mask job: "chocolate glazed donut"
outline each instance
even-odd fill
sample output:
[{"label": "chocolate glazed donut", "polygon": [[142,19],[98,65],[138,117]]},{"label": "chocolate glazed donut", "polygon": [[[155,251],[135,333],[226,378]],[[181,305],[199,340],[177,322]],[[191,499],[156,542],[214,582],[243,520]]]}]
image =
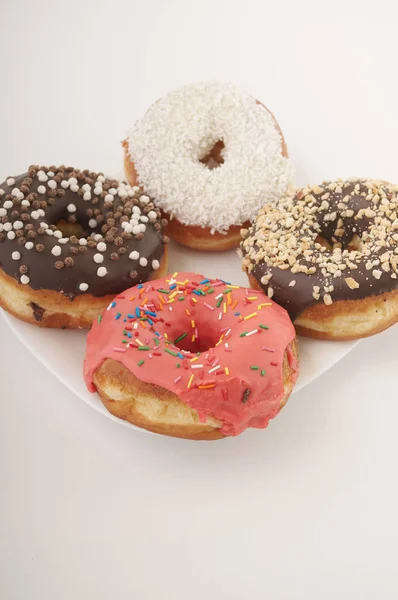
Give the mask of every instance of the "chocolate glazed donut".
[{"label": "chocolate glazed donut", "polygon": [[27,174],[8,178],[0,187],[0,305],[18,317],[42,326],[59,327],[89,327],[94,317],[105,307],[112,297],[133,284],[146,281],[166,270],[165,239],[162,234],[163,225],[160,213],[148,196],[127,184],[107,179],[101,174],[64,167],[43,167],[31,166]]},{"label": "chocolate glazed donut", "polygon": [[243,268],[247,271],[251,285],[263,290],[289,312],[298,332],[308,336],[329,339],[353,339],[373,334],[383,330],[398,320],[398,187],[382,181],[362,180],[338,181],[301,189],[291,196],[283,198],[274,206],[267,205],[260,212],[252,228],[243,232],[244,239],[241,245]]}]

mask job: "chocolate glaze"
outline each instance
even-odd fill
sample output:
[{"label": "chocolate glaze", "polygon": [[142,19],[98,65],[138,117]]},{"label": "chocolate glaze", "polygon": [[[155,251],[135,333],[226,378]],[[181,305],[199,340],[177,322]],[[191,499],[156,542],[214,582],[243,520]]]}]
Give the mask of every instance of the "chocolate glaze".
[{"label": "chocolate glaze", "polygon": [[[140,205],[140,193],[136,187],[134,197],[121,197],[116,193],[112,204],[105,203],[104,198],[108,190],[119,186],[118,181],[104,180],[102,196],[93,193],[98,175],[87,171],[83,172],[63,167],[50,169],[55,175],[49,177],[47,182],[40,182],[37,176],[38,167],[30,167],[29,172],[14,178],[15,182],[9,185],[5,181],[0,187],[4,192],[0,197],[0,207],[12,199],[14,204],[0,220],[1,225],[23,220],[23,228],[15,231],[16,239],[8,239],[5,229],[0,233],[0,266],[6,273],[19,281],[23,271],[29,278],[29,285],[34,289],[48,289],[63,293],[71,298],[84,293],[99,297],[110,294],[114,295],[137,283],[146,281],[154,270],[152,264],[154,260],[160,262],[164,251],[164,241],[160,213],[150,200],[144,205]],[[81,246],[78,239],[72,237],[62,245],[54,235],[45,234],[40,224],[45,223],[54,231],[60,228],[59,221],[65,221],[68,225],[78,223],[83,229],[82,237],[86,238],[93,247]],[[142,215],[152,211],[156,212],[156,220],[145,223],[146,229],[144,233],[126,235],[121,226],[121,216],[131,218],[133,206],[139,206]],[[83,189],[77,192],[62,188],[60,183],[72,177],[78,178],[79,189],[89,181],[92,198],[87,201],[83,199]],[[22,190],[24,198],[30,200],[30,206],[21,206],[21,200],[11,195],[14,189]],[[143,266],[136,260],[129,259],[131,251],[139,251],[139,257],[147,258],[147,265]],[[37,219],[31,218],[38,201],[45,214]],[[106,242],[107,249],[100,253],[96,245],[100,241]],[[94,227],[89,226],[89,220],[99,215],[100,222]],[[108,273],[102,277],[96,274],[99,267],[105,267]],[[103,254],[103,263],[96,263],[93,258],[95,254]],[[51,251],[56,245],[61,247],[61,255],[55,256]],[[48,183],[51,179],[57,182],[56,190],[49,189]],[[22,257],[18,260],[13,260],[12,253],[18,251]],[[114,241],[106,240],[111,226]],[[103,237],[94,244],[93,236],[100,233]],[[73,203],[77,211],[70,213],[67,207]],[[33,242],[34,246],[31,250],[25,247],[25,242]],[[86,291],[78,289],[83,282],[89,286]],[[39,186],[45,186],[45,193],[38,193]],[[26,230],[26,225],[31,226],[33,234]],[[18,243],[21,237],[26,241]]]},{"label": "chocolate glaze", "polygon": [[[293,321],[309,307],[324,301],[324,296],[329,293],[333,302],[340,300],[357,300],[373,295],[380,295],[398,288],[396,253],[394,258],[394,252],[398,247],[398,236],[392,226],[394,211],[398,209],[398,189],[389,184],[360,180],[352,182],[336,182],[342,189],[341,193],[328,190],[329,182],[316,187],[318,194],[312,189],[297,192],[294,201],[301,200],[306,192],[311,194],[314,200],[305,204],[309,207],[317,206],[317,211],[313,216],[313,227],[304,233],[313,240],[311,246],[313,252],[312,261],[300,256],[297,262],[301,265],[310,268],[316,264],[316,271],[313,275],[273,266],[268,255],[259,261],[254,257],[249,244],[253,243],[254,253],[259,250],[258,241],[263,234],[267,238],[267,231],[256,221],[246,234],[245,240],[241,244],[244,261],[244,268],[252,274],[266,294],[271,287],[273,291],[272,299],[286,309]],[[337,278],[328,272],[322,272],[322,268],[316,261],[328,262],[332,254],[332,249],[321,246],[317,243],[321,237],[332,247],[337,243],[341,243],[343,254],[350,251],[350,245],[355,235],[361,239],[359,248],[351,258],[351,266],[347,265]],[[375,217],[369,217],[358,213],[362,209],[373,209],[379,217],[383,212],[380,204],[367,198],[370,186],[388,199],[391,208],[392,216],[385,240],[385,245],[376,248],[375,243],[380,238],[375,223]],[[374,265],[371,269],[365,268],[369,261],[378,260],[387,251],[392,259],[389,272],[384,270],[381,265]],[[280,233],[286,233],[284,222],[289,213],[283,213],[283,199],[277,208],[285,215],[278,225]],[[322,196],[329,191],[328,208],[321,208]],[[350,277],[360,286],[351,290],[347,283]],[[314,298],[314,286],[320,287],[320,298]],[[261,283],[261,279],[268,274],[273,274],[268,283]],[[336,211],[336,219],[324,221],[325,214],[333,215]],[[265,207],[259,214],[272,213],[273,207]],[[382,273],[378,280],[373,274],[374,269]],[[346,196],[350,196],[343,209],[341,204]],[[364,249],[370,249],[370,256],[363,253]],[[339,218],[344,222],[337,227]],[[334,289],[325,291],[331,284]],[[288,286],[294,280],[294,286]]]}]

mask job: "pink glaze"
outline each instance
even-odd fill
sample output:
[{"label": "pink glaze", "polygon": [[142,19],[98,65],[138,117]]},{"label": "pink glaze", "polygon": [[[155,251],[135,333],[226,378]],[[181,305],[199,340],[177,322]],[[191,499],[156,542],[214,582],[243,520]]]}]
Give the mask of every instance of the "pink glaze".
[{"label": "pink glaze", "polygon": [[[118,296],[93,326],[88,336],[86,355],[84,363],[84,376],[87,387],[92,392],[96,391],[92,375],[107,357],[119,361],[141,380],[168,389],[197,412],[202,422],[213,416],[222,422],[221,433],[231,436],[239,434],[248,427],[264,428],[280,409],[280,402],[284,395],[282,365],[285,350],[295,337],[295,331],[287,312],[272,301],[262,292],[231,286],[220,280],[211,280],[194,273],[177,273],[172,276],[131,288]],[[298,375],[298,364],[292,352],[288,348],[288,358],[296,379]]]}]

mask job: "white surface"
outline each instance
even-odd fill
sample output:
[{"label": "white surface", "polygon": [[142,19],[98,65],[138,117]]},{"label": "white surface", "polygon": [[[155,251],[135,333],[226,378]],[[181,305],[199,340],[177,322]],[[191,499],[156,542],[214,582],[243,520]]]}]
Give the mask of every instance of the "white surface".
[{"label": "white surface", "polygon": [[[107,411],[96,395],[88,392],[82,378],[82,367],[86,344],[86,331],[64,331],[39,328],[22,322],[5,313],[6,320],[14,332],[38,360],[42,361],[46,368],[91,407],[107,417],[141,433],[149,433],[145,430],[140,429],[127,422],[115,417]],[[203,274],[207,277],[216,277],[221,275],[225,280],[237,285],[248,286],[247,277],[240,268],[241,262],[235,250],[221,253],[207,253],[190,250],[172,242],[169,249],[169,259],[170,271],[193,271]],[[300,375],[294,391],[295,392],[304,387],[345,356],[358,342],[340,342],[336,343],[300,338]]]},{"label": "white surface", "polygon": [[[362,343],[338,365],[296,395],[267,431],[251,431],[236,439],[206,445],[137,434],[98,415],[56,381],[18,342],[1,320],[0,453],[0,598],[6,600],[135,599],[297,600],[374,599],[395,600],[398,595],[396,552],[398,538],[396,464],[398,450],[396,372],[397,328]],[[173,87],[190,81],[217,78],[238,82],[274,110],[287,139],[299,183],[355,174],[397,180],[396,47],[397,4],[394,0],[317,2],[206,0],[196,3],[171,0],[55,3],[16,1],[0,5],[0,132],[0,170],[3,175],[19,171],[32,162],[64,163],[118,171],[121,159],[119,141],[132,121],[154,100]]]}]

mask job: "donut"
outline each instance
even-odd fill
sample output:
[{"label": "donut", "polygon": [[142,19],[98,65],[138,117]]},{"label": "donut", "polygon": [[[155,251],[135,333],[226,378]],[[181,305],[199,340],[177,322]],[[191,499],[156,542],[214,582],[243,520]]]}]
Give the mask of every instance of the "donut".
[{"label": "donut", "polygon": [[266,199],[272,201],[286,193],[291,174],[286,145],[279,127],[273,115],[251,96],[232,84],[200,83],[183,87],[168,94],[152,106],[144,116],[136,122],[124,144],[125,153],[124,164],[126,176],[131,185],[141,184],[146,192],[153,196],[169,221],[167,233],[181,244],[200,250],[225,250],[239,245],[241,226],[248,226]]},{"label": "donut", "polygon": [[347,340],[369,336],[382,331],[398,320],[398,187],[388,182],[363,179],[351,179],[346,181],[340,180],[305,187],[271,205],[264,206],[252,227],[242,233],[241,251],[243,258],[243,268],[248,274],[250,285],[265,292],[288,311],[299,334],[322,339]]},{"label": "donut", "polygon": [[91,392],[97,391],[105,407],[114,415],[153,432],[181,438],[210,440],[239,434],[248,427],[263,428],[276,416],[289,397],[298,375],[298,364],[295,331],[286,311],[270,300],[261,292],[240,288],[218,279],[210,279],[194,273],[175,273],[165,278],[133,287],[116,297],[94,324],[88,336],[84,368],[85,383]]},{"label": "donut", "polygon": [[31,166],[25,174],[8,178],[0,187],[0,306],[18,318],[40,326],[59,328],[89,328],[100,311],[104,309],[115,295],[130,285],[165,275],[167,271],[167,239],[163,234],[161,214],[150,198],[137,187],[132,188],[129,184],[105,178],[103,174],[61,166]]}]

